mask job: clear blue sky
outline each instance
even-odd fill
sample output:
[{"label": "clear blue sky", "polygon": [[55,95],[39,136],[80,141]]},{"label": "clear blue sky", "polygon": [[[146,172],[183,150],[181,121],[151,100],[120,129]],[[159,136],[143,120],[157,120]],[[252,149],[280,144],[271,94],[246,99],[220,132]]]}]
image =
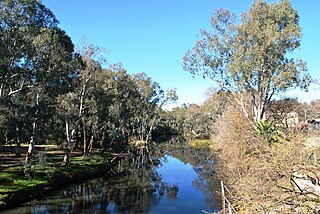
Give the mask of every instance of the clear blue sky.
[{"label": "clear blue sky", "polygon": [[[129,73],[144,72],[158,82],[163,89],[176,87],[179,98],[179,103],[200,103],[205,99],[204,92],[215,83],[199,76],[193,77],[187,72],[183,71],[180,64],[186,50],[191,48],[196,40],[196,36],[201,28],[209,29],[210,15],[217,8],[227,8],[236,13],[246,12],[253,1],[245,0],[240,1],[234,0],[89,0],[42,0],[44,4],[53,11],[60,22],[60,26],[72,39],[76,45],[83,36],[91,43],[110,50],[110,54],[106,55],[110,64],[120,62]],[[320,78],[319,70],[320,66],[320,44],[319,40],[320,30],[320,15],[319,11],[320,1],[316,0],[293,0],[292,4],[299,12],[303,35],[301,48],[294,55],[308,62],[309,73],[315,78]],[[295,91],[290,95],[306,101],[316,98],[320,98],[320,90],[313,90],[308,94]]]}]

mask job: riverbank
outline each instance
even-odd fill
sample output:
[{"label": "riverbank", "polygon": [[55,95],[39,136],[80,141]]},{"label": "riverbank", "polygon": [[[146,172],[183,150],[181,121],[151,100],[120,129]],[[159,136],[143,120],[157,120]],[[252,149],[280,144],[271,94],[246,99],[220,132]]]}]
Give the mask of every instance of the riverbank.
[{"label": "riverbank", "polygon": [[188,146],[185,140],[173,139],[172,140],[156,144],[151,142],[148,147],[139,147],[129,146],[125,153],[126,158],[116,162],[116,167],[113,167],[110,174],[102,175],[80,182],[75,183],[54,189],[44,197],[36,201],[32,201],[5,211],[4,213],[43,213],[44,210],[49,213],[200,213],[204,210],[211,213],[220,211],[220,197],[216,197],[217,186],[214,181],[214,162],[208,148],[192,148]]},{"label": "riverbank", "polygon": [[30,179],[26,178],[23,173],[24,167],[21,161],[9,166],[1,168],[0,179],[0,210],[8,209],[22,203],[45,196],[48,192],[64,185],[86,180],[86,179],[104,174],[108,172],[116,162],[117,156],[114,154],[106,154],[102,155],[96,154],[87,158],[83,158],[80,153],[74,152],[71,158],[71,163],[67,166],[61,166],[62,154],[58,153],[51,154],[48,152],[39,152],[34,159],[33,172],[33,177]]}]

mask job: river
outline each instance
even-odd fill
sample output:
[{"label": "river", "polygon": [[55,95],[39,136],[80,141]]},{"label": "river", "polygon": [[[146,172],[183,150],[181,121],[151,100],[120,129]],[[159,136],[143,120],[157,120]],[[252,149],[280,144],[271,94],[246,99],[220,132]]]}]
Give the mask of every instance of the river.
[{"label": "river", "polygon": [[151,146],[147,148],[130,148],[128,158],[119,162],[112,172],[101,177],[88,180],[84,182],[67,186],[52,192],[46,197],[40,200],[36,200],[29,202],[10,210],[7,210],[3,213],[160,213],[191,213],[216,212],[220,210],[218,196],[214,193],[218,190],[214,170],[214,160],[209,150],[204,148],[200,149],[189,148],[184,141],[174,139],[163,143]]}]

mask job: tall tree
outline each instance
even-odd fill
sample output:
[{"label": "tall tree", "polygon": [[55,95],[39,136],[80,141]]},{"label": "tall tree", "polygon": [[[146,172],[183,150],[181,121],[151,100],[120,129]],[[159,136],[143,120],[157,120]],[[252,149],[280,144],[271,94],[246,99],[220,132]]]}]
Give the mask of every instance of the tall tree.
[{"label": "tall tree", "polygon": [[[38,0],[5,0],[0,2],[0,100],[0,106],[7,104],[13,106],[15,118],[19,122],[13,130],[16,130],[15,136],[18,148],[20,143],[21,129],[20,124],[24,124],[24,130],[29,133],[30,141],[30,146],[26,160],[26,166],[32,156],[33,148],[39,137],[46,138],[47,125],[50,119],[54,114],[56,96],[62,93],[66,93],[72,89],[72,79],[76,77],[77,70],[79,69],[79,59],[78,55],[74,53],[74,46],[69,36],[62,30],[58,26],[58,22],[53,13]],[[28,117],[23,121],[17,119],[21,117],[27,112]]]},{"label": "tall tree", "polygon": [[93,141],[95,137],[95,131],[97,128],[97,121],[94,115],[96,112],[96,101],[91,93],[94,88],[99,78],[99,74],[102,70],[101,64],[104,63],[105,59],[102,54],[105,50],[95,45],[89,44],[84,38],[80,45],[79,52],[82,58],[84,65],[80,73],[80,86],[78,90],[79,101],[78,120],[77,130],[76,136],[80,130],[81,138],[83,145],[83,156],[88,156],[91,150]]},{"label": "tall tree", "polygon": [[[197,74],[214,80],[222,89],[230,92],[233,96],[235,101],[234,103],[244,114],[249,121],[258,121],[265,118],[265,114],[268,106],[273,96],[277,93],[281,93],[295,87],[307,88],[310,79],[306,71],[306,63],[299,59],[290,58],[290,54],[300,46],[301,32],[298,13],[292,6],[288,0],[282,0],[276,3],[268,3],[263,0],[255,0],[247,13],[242,14],[241,20],[238,23],[235,15],[227,10],[217,10],[211,20],[212,31],[200,30],[201,39],[197,41],[195,45],[192,49],[187,51],[183,59],[183,68],[188,71],[193,75]],[[251,95],[249,105],[246,100],[247,95]]]},{"label": "tall tree", "polygon": [[157,82],[155,82],[149,77],[144,73],[140,73],[133,76],[133,79],[135,83],[135,86],[139,93],[138,99],[136,99],[134,104],[135,108],[134,113],[132,124],[133,132],[138,140],[140,140],[148,142],[151,136],[152,131],[155,127],[155,123],[157,122],[158,116],[156,111],[158,107],[161,103],[161,101],[164,97],[164,93]]},{"label": "tall tree", "polygon": [[38,63],[42,56],[39,53],[38,47],[43,39],[48,35],[48,31],[52,30],[57,26],[58,22],[53,13],[38,1],[34,0],[5,0],[0,2],[0,49],[1,53],[0,62],[0,101],[2,101],[32,84],[34,79],[32,78]]}]

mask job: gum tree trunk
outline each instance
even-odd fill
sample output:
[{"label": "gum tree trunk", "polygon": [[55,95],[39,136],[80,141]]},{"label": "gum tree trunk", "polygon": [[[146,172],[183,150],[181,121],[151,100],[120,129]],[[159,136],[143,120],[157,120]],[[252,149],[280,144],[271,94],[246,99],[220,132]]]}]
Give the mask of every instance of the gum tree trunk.
[{"label": "gum tree trunk", "polygon": [[67,119],[65,122],[66,130],[67,146],[65,150],[65,153],[62,165],[65,166],[69,164],[70,162],[70,155],[72,147],[72,144],[75,130],[74,132],[74,129],[71,133],[71,137],[69,134],[69,125]]},{"label": "gum tree trunk", "polygon": [[37,91],[36,96],[36,108],[35,117],[32,126],[33,126],[32,128],[33,130],[32,135],[30,139],[30,142],[27,153],[26,152],[25,167],[24,172],[25,176],[30,178],[33,177],[32,166],[32,157],[34,152],[36,137],[36,123],[38,115],[39,109],[39,94]]}]

